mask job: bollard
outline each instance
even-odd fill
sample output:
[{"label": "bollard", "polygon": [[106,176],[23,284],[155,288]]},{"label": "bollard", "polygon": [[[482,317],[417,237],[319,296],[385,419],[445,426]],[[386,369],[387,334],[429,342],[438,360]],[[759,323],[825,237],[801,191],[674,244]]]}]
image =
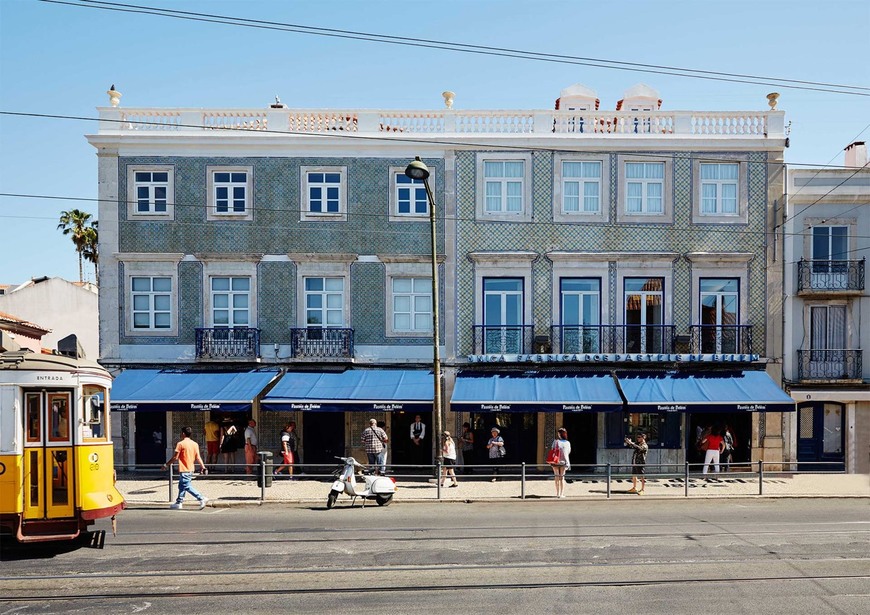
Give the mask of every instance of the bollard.
[{"label": "bollard", "polygon": [[763,495],[763,460],[759,460],[758,463],[759,485],[759,496]]},{"label": "bollard", "polygon": [[261,492],[265,487],[271,487],[273,479],[272,470],[273,472],[273,454],[268,451],[259,451],[258,455],[260,459],[259,464],[259,471],[257,479],[257,485],[261,488]]},{"label": "bollard", "polygon": [[521,499],[525,499],[526,485],[526,463],[522,461],[521,468]]},{"label": "bollard", "polygon": [[168,484],[169,496],[169,502],[173,502],[173,464],[169,464],[169,480]]},{"label": "bollard", "polygon": [[611,496],[611,476],[612,470],[611,463],[607,463],[606,470],[606,497],[609,499]]},{"label": "bollard", "polygon": [[685,497],[689,497],[689,475],[690,465],[688,460],[685,461],[684,476],[684,493]]},{"label": "bollard", "polygon": [[442,469],[442,461],[438,460],[436,463],[436,497],[439,501],[441,498],[441,491]]}]

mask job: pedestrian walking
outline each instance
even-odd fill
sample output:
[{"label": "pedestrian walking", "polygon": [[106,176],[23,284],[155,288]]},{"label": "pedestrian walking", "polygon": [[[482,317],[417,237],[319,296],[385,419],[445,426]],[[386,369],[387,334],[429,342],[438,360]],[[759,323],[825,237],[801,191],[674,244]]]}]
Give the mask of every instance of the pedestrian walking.
[{"label": "pedestrian walking", "polygon": [[[636,442],[632,442],[630,438],[625,438],[625,444],[633,448],[632,463],[632,488],[627,491],[630,493],[636,493],[641,496],[644,492],[645,486],[645,470],[646,458],[649,448],[646,442],[644,433],[640,432],[635,434]],[[637,485],[638,477],[640,477],[641,485],[640,490],[637,489]]]},{"label": "pedestrian walking", "polygon": [[724,439],[721,434],[721,430],[717,427],[713,427],[710,433],[702,442],[705,446],[706,454],[705,452],[704,464],[702,474],[708,474],[708,470],[711,464],[714,469],[714,473],[719,473],[720,469],[720,456],[724,446]]},{"label": "pedestrian walking", "polygon": [[[388,444],[389,440],[389,436],[387,434],[387,439],[382,450],[378,455],[377,461],[379,468],[380,475],[386,475],[386,468],[389,448]],[[382,429],[386,434],[386,423],[383,421],[378,421],[377,423],[378,427]]]},{"label": "pedestrian walking", "polygon": [[244,435],[245,446],[244,447],[246,468],[245,469],[247,474],[254,474],[254,466],[257,462],[258,440],[255,429],[257,422],[252,419],[248,421],[248,425],[245,430]]},{"label": "pedestrian walking", "polygon": [[452,479],[451,487],[456,487],[458,483],[454,469],[456,462],[457,453],[455,443],[449,432],[445,430],[442,434],[442,440],[441,449],[443,461],[442,473],[440,479],[440,486],[444,486],[445,480],[449,475]]},{"label": "pedestrian walking", "polygon": [[192,438],[192,428],[186,425],[181,431],[181,440],[177,443],[173,457],[162,466],[163,470],[177,461],[179,473],[178,494],[175,502],[170,505],[170,509],[181,509],[187,492],[199,501],[199,509],[202,510],[206,505],[208,500],[193,487],[191,483],[196,462],[200,465],[202,474],[207,474],[207,468],[201,456],[199,446]]},{"label": "pedestrian walking", "polygon": [[286,425],[280,434],[281,449],[280,452],[282,460],[282,464],[274,470],[273,474],[277,476],[281,474],[283,469],[287,468],[288,475],[292,477],[293,471],[294,458],[292,433],[295,429],[295,423],[291,422]]},{"label": "pedestrian walking", "polygon": [[377,426],[377,420],[373,418],[369,420],[369,427],[364,430],[361,437],[367,456],[369,465],[373,468],[375,473],[379,473],[378,456],[383,450],[388,440],[388,436],[384,430]]},{"label": "pedestrian walking", "polygon": [[736,446],[736,441],[731,430],[730,426],[726,424],[723,431],[723,450],[721,456],[721,463],[724,472],[728,472],[733,461],[733,457]]},{"label": "pedestrian walking", "polygon": [[571,445],[567,438],[567,431],[564,427],[560,427],[557,432],[557,436],[552,443],[548,460],[554,472],[555,489],[557,498],[564,498],[565,473],[570,469],[570,461]]},{"label": "pedestrian walking", "polygon": [[[463,466],[474,464],[474,434],[468,421],[463,424],[463,431],[460,437],[462,461],[461,462]],[[471,469],[465,468],[463,470],[463,474],[467,474],[471,473]]]},{"label": "pedestrian walking", "polygon": [[503,463],[506,453],[505,443],[503,439],[500,435],[500,429],[494,426],[491,430],[491,438],[488,440],[487,445],[489,460],[493,467],[493,475],[492,482],[496,482],[499,471],[499,466]]}]

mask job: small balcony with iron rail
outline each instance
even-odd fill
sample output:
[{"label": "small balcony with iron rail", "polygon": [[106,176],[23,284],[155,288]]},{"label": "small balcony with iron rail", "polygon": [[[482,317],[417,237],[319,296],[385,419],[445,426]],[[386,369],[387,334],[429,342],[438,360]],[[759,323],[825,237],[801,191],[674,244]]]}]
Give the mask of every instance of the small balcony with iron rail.
[{"label": "small balcony with iron rail", "polygon": [[354,357],[354,330],[350,328],[326,327],[303,327],[291,329],[291,358],[296,359],[331,360],[348,360]]},{"label": "small balcony with iron rail", "polygon": [[670,354],[674,352],[674,325],[553,325],[551,329],[553,352],[557,354],[594,354],[598,353],[609,354],[635,353],[652,354]]},{"label": "small balcony with iron rail", "polygon": [[813,381],[818,382],[858,383],[863,381],[863,351],[859,349],[834,349],[814,350],[798,350],[798,379],[803,382]]},{"label": "small balcony with iron rail", "polygon": [[753,354],[754,346],[752,332],[752,325],[706,325],[690,325],[690,353],[695,354]]},{"label": "small balcony with iron rail", "polygon": [[260,355],[260,329],[249,327],[214,327],[212,328],[196,328],[195,335],[196,358],[202,360],[256,360]]},{"label": "small balcony with iron rail", "polygon": [[473,325],[474,345],[474,354],[529,354],[533,352],[534,330],[534,325]]},{"label": "small balcony with iron rail", "polygon": [[857,260],[807,260],[801,259],[798,263],[798,294],[802,296],[854,296],[863,294],[865,286],[865,259]]}]

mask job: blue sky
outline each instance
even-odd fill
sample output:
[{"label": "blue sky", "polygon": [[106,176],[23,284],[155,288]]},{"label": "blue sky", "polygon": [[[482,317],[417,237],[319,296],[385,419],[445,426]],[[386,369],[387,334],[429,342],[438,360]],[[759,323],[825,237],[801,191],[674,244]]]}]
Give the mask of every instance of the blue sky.
[{"label": "blue sky", "polygon": [[[456,109],[550,109],[562,88],[579,82],[597,90],[603,108],[612,108],[627,88],[641,81],[659,89],[666,110],[767,110],[765,95],[775,89],[781,92],[779,107],[793,124],[787,163],[842,164],[842,149],[858,136],[870,141],[870,98],[486,56],[186,21],[24,0],[0,0],[0,111],[96,117],[95,107],[107,105],[106,91],[114,82],[127,107],[265,107],[278,95],[290,108],[442,108],[441,91],[456,91]],[[744,0],[595,2],[558,0],[322,1],[194,1],[129,0],[130,3],[296,24],[643,63],[870,87],[867,38],[870,31],[870,3],[865,0]],[[95,122],[0,116],[0,192],[87,198],[97,197],[96,154],[83,135],[97,131]],[[77,259],[71,242],[55,229],[60,210],[78,208],[96,214],[96,203],[0,196],[0,283],[18,283],[39,275],[78,279]]]}]

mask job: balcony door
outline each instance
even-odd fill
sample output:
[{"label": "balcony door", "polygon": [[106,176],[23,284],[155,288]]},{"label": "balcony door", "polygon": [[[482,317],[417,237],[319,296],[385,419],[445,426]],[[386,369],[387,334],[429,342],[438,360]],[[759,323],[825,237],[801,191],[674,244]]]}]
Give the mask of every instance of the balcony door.
[{"label": "balcony door", "polygon": [[628,353],[655,353],[662,352],[663,342],[663,321],[664,317],[663,302],[664,278],[652,277],[654,278],[626,278],[624,282],[625,292],[625,315],[624,319],[625,331],[624,337],[625,341],[624,351]]},{"label": "balcony door", "polygon": [[843,289],[848,288],[848,258],[849,254],[848,239],[848,226],[814,226],[812,230],[812,267],[811,288],[816,289]]},{"label": "balcony door", "polygon": [[523,305],[524,301],[523,280],[519,278],[487,278],[483,280],[484,287],[483,300],[484,312],[484,352],[495,354],[518,354],[523,352]]},{"label": "balcony door", "polygon": [[700,279],[700,300],[701,352],[705,354],[722,353],[733,354],[738,351],[739,317],[738,313],[739,299],[739,281],[735,279]]},{"label": "balcony door", "polygon": [[809,378],[820,378],[843,377],[847,374],[846,363],[846,305],[825,305],[810,307],[810,351]]},{"label": "balcony door", "polygon": [[560,283],[561,307],[561,314],[560,353],[596,353],[601,352],[600,302],[600,292],[601,280],[596,278],[561,278]]}]

